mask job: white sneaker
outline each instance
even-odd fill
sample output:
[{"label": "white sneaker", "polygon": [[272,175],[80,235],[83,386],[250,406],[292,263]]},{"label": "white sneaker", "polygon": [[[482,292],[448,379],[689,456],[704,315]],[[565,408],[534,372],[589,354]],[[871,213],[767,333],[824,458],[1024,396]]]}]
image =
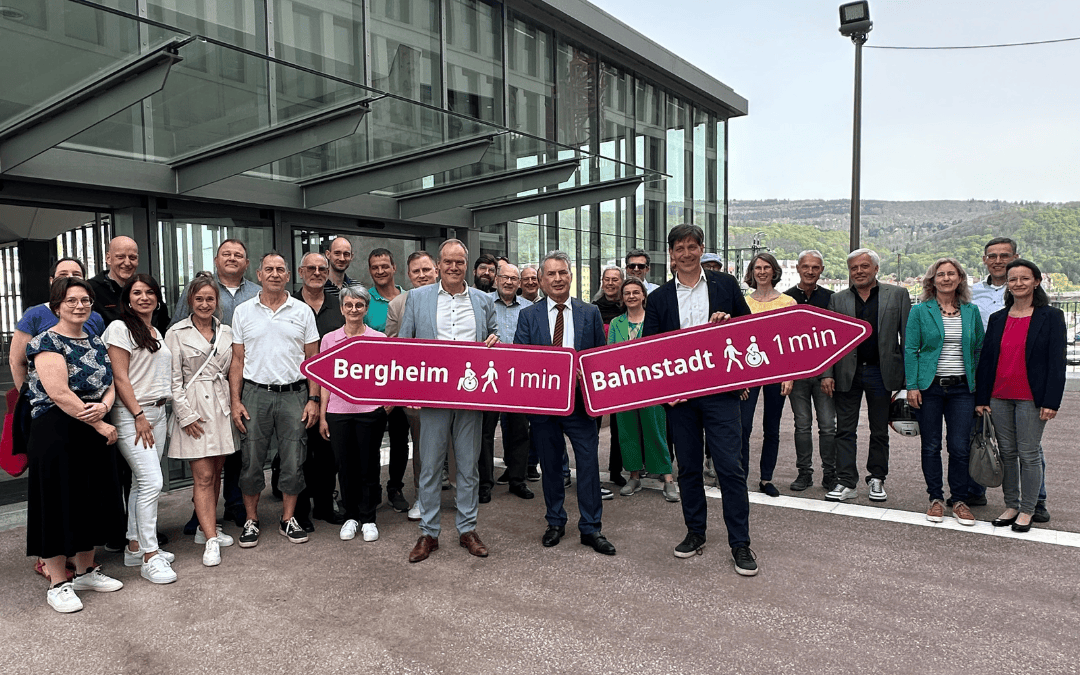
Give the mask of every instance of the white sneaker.
[{"label": "white sneaker", "polygon": [[102,573],[99,565],[87,573],[75,576],[72,582],[74,591],[87,590],[91,590],[99,592],[111,592],[119,590],[123,587],[123,583],[120,581],[107,576]]},{"label": "white sneaker", "polygon": [[418,521],[422,518],[419,500],[417,499],[409,510],[407,514],[408,520],[413,521]]},{"label": "white sneaker", "polygon": [[159,584],[167,584],[177,581],[177,575],[172,569],[170,564],[166,558],[160,554],[151,557],[149,561],[143,563],[141,567],[141,576],[152,583]]},{"label": "white sneaker", "polygon": [[211,538],[205,542],[205,547],[202,559],[203,566],[215,566],[219,565],[221,561],[220,550],[220,541],[216,538]]},{"label": "white sneaker", "polygon": [[868,483],[869,487],[869,498],[871,501],[882,502],[887,500],[887,495],[883,486],[883,480],[881,479],[872,478]]},{"label": "white sneaker", "polygon": [[828,501],[834,501],[841,502],[857,498],[859,492],[854,488],[847,488],[841,484],[837,484],[832,491],[828,492],[824,498]]},{"label": "white sneaker", "polygon": [[366,523],[361,527],[364,541],[369,542],[376,541],[379,537],[378,529],[375,523]]},{"label": "white sneaker", "polygon": [[70,613],[79,611],[83,609],[83,604],[76,594],[72,582],[66,582],[56,588],[50,588],[47,592],[47,599],[48,603],[52,608],[61,613]]},{"label": "white sneaker", "polygon": [[[232,546],[235,542],[232,536],[223,533],[221,525],[216,525],[216,539],[218,540],[219,546],[224,547]],[[197,544],[205,544],[208,540],[199,526],[194,537],[194,542]],[[173,562],[171,559],[169,562]]]},{"label": "white sneaker", "polygon": [[347,541],[354,539],[359,525],[358,521],[354,519],[348,519],[342,526],[339,533],[340,540]]},{"label": "white sneaker", "polygon": [[[128,567],[138,567],[142,565],[144,553],[141,549],[132,553],[129,548],[125,547],[124,552],[124,565]],[[165,551],[159,549],[158,554],[164,557],[170,564],[175,561],[175,554]]]}]

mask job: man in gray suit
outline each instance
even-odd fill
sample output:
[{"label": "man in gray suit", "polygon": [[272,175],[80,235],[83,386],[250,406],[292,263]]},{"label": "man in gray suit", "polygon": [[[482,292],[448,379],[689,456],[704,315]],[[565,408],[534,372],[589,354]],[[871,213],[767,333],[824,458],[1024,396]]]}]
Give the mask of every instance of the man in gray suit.
[{"label": "man in gray suit", "polygon": [[[453,446],[457,472],[456,521],[460,544],[475,556],[486,557],[489,552],[476,533],[479,482],[478,463],[480,449],[482,412],[436,408],[422,408],[420,412],[420,444],[421,466],[419,493],[421,516],[421,535],[409,556],[409,562],[421,562],[437,549],[440,530],[441,472],[446,456],[446,439],[450,438]],[[440,283],[412,289],[407,298],[398,337],[483,343],[489,347],[498,342],[497,323],[491,296],[467,285],[465,278],[468,268],[468,250],[460,240],[450,238],[440,246],[438,262]]]},{"label": "man in gray suit", "polygon": [[858,249],[848,254],[850,289],[836,293],[830,298],[828,309],[867,321],[872,327],[871,336],[824,373],[821,385],[823,392],[835,398],[836,430],[835,440],[837,485],[824,497],[830,501],[845,501],[857,498],[858,469],[856,448],[861,400],[865,395],[870,431],[866,476],[871,501],[883,502],[887,499],[884,484],[888,471],[889,450],[888,419],[892,393],[905,387],[903,355],[907,321],[911,306],[910,296],[905,288],[878,282],[879,256],[871,249]]}]

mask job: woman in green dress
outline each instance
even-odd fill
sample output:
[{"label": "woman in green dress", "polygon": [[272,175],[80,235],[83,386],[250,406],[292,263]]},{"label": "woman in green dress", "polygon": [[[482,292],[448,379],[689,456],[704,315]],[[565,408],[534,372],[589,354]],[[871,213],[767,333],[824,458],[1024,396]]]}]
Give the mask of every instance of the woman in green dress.
[{"label": "woman in green dress", "polygon": [[[641,490],[641,475],[643,467],[650,473],[661,474],[664,482],[663,489],[664,498],[671,502],[679,502],[679,496],[673,480],[672,469],[666,436],[666,416],[662,407],[657,405],[616,414],[619,442],[622,453],[623,467],[630,472],[630,478],[620,490],[620,495],[629,496]],[[635,277],[629,277],[623,282],[621,288],[622,300],[627,312],[611,320],[608,333],[608,344],[615,344],[640,337],[645,312],[646,290],[643,282]]]}]

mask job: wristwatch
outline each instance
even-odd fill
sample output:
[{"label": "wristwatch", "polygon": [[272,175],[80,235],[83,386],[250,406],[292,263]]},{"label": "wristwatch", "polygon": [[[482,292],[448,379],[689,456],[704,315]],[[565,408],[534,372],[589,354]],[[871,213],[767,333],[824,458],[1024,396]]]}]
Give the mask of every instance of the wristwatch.
[{"label": "wristwatch", "polygon": [[317,395],[308,396],[307,401],[312,402],[320,403],[321,401],[321,397]]}]

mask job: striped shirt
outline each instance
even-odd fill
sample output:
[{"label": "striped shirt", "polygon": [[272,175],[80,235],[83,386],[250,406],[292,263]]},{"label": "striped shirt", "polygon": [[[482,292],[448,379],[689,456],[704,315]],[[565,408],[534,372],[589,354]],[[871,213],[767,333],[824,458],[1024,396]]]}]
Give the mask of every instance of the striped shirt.
[{"label": "striped shirt", "polygon": [[944,336],[943,343],[937,366],[937,376],[942,377],[949,376],[966,375],[963,354],[963,337],[962,320],[960,316],[952,317],[943,316]]}]

